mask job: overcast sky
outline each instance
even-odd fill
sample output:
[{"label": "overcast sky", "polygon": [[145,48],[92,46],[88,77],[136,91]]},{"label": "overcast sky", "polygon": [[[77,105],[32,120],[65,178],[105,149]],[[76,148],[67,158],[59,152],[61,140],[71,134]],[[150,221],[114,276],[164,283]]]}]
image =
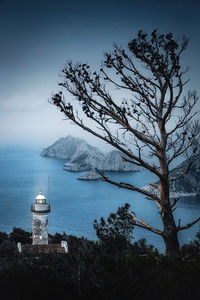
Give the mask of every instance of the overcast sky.
[{"label": "overcast sky", "polygon": [[177,38],[185,35],[190,38],[190,43],[184,55],[184,64],[190,66],[190,87],[199,90],[200,58],[200,19],[199,15],[200,9],[200,1],[196,0],[184,1],[174,1],[150,0],[146,1],[128,0],[76,1],[58,0],[54,1],[48,0],[11,0],[0,0],[0,145],[23,144],[45,147],[52,143],[58,138],[69,134],[80,137],[84,137],[90,142],[98,145],[97,141],[68,121],[62,121],[63,117],[56,108],[48,103],[48,99],[57,89],[57,84],[60,80],[59,71],[68,59],[89,63],[93,69],[99,69],[105,50],[111,50],[114,42],[125,45],[134,37],[139,29],[149,32],[156,28],[161,32],[166,33],[171,31]]}]

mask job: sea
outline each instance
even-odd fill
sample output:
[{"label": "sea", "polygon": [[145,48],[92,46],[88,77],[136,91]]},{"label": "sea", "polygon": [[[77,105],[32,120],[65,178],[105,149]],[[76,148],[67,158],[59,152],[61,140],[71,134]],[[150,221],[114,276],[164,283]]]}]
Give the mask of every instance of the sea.
[{"label": "sea", "polygon": [[[40,191],[45,195],[51,207],[51,212],[49,216],[49,233],[53,234],[57,232],[61,233],[65,232],[70,235],[74,235],[94,240],[97,238],[93,225],[95,219],[100,220],[101,217],[107,218],[111,212],[115,212],[119,206],[129,203],[136,216],[158,229],[162,229],[162,225],[157,207],[155,203],[144,196],[136,192],[122,189],[102,181],[81,181],[76,178],[85,173],[73,172],[68,172],[64,170],[63,166],[66,161],[52,158],[42,157],[40,154],[42,149],[36,149],[13,147],[0,148],[0,231],[11,232],[14,227],[19,227],[27,231],[32,231],[32,216],[30,208],[33,203],[36,196]],[[187,224],[199,215],[200,211],[200,197],[182,197],[176,205],[175,216],[176,222],[180,219],[182,225]],[[107,172],[106,174],[112,179],[119,182],[126,182],[141,187],[156,181],[155,176],[144,169],[139,172]],[[165,248],[161,237],[141,228],[135,227],[133,233],[134,241],[144,237],[150,245],[151,243],[163,253]],[[200,230],[200,224],[195,224],[192,228],[179,232],[179,239],[181,244],[188,243],[195,238],[196,233]],[[48,180],[50,183],[50,188],[48,188]]]}]

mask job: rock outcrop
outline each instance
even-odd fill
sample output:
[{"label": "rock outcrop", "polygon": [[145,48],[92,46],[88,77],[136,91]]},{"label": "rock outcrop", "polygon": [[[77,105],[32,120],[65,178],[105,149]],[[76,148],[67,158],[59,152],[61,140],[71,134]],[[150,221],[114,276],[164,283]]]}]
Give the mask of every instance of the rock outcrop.
[{"label": "rock outcrop", "polygon": [[118,151],[114,150],[110,152],[106,154],[105,154],[99,151],[90,153],[81,152],[65,164],[66,170],[73,172],[88,171],[86,170],[97,169],[103,171],[138,171],[138,168],[131,164],[123,161],[123,155]]},{"label": "rock outcrop", "polygon": [[54,158],[68,160],[66,161],[72,160],[76,158],[76,156],[80,156],[81,153],[83,153],[87,156],[89,153],[94,152],[99,150],[97,148],[90,145],[85,141],[82,139],[73,137],[69,135],[67,137],[63,138],[61,138],[55,142],[55,143],[50,146],[46,148],[41,152],[41,156],[51,157]]},{"label": "rock outcrop", "polygon": [[98,180],[102,179],[102,176],[99,174],[97,169],[93,169],[88,173],[83,175],[77,178],[79,180],[84,180],[89,181]]},{"label": "rock outcrop", "polygon": [[77,138],[70,136],[65,137],[67,138],[61,138],[52,145],[42,151],[41,155],[44,156],[68,160],[65,165],[65,170],[73,172],[90,171],[88,170],[97,169],[103,171],[138,171],[138,167],[128,162],[123,161],[123,154],[116,150],[111,151],[108,153],[104,153],[97,148],[90,145],[82,139]]}]

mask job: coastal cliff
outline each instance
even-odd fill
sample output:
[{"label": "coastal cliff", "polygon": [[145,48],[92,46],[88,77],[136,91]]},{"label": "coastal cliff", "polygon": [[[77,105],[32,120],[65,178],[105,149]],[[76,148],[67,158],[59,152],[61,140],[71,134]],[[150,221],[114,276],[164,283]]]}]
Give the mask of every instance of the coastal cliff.
[{"label": "coastal cliff", "polygon": [[101,150],[88,144],[85,140],[70,136],[70,135],[64,138],[61,138],[52,145],[44,149],[41,154],[42,156],[51,157],[59,159],[64,159],[67,161],[64,166],[65,166],[65,170],[73,172],[89,171],[95,169],[103,171],[138,171],[138,167],[128,162],[123,161],[124,155],[120,152],[116,150],[111,151],[107,153],[102,152]]}]

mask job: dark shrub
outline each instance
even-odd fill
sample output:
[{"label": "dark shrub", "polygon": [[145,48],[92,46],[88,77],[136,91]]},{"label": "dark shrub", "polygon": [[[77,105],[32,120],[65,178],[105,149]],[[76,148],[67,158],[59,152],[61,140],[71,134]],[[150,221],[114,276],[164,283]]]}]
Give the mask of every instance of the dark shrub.
[{"label": "dark shrub", "polygon": [[10,241],[14,241],[16,243],[21,242],[23,244],[30,244],[32,243],[31,234],[31,233],[24,230],[20,228],[14,227],[12,232],[9,235],[9,239]]},{"label": "dark shrub", "polygon": [[1,242],[8,239],[8,234],[4,232],[0,232],[0,243],[3,243]]},{"label": "dark shrub", "polygon": [[18,253],[16,245],[13,241],[8,240],[4,240],[0,245],[0,256],[3,257],[10,257],[14,256]]}]

